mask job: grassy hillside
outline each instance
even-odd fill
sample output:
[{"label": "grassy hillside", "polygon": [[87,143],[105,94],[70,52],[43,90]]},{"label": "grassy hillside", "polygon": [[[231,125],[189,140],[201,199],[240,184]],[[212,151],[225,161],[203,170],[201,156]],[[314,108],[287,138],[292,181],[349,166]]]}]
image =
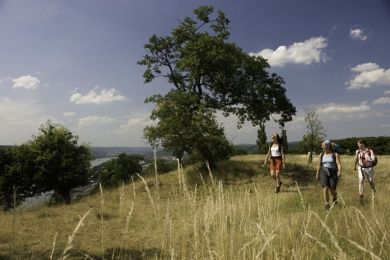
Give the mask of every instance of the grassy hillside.
[{"label": "grassy hillside", "polygon": [[71,205],[64,205],[4,213],[0,213],[0,258],[33,259],[63,258],[76,259],[274,259],[390,259],[389,229],[390,205],[387,195],[390,191],[390,178],[388,170],[390,166],[390,156],[381,156],[376,170],[377,194],[372,198],[368,184],[365,185],[367,195],[363,207],[358,202],[358,184],[356,175],[352,171],[353,157],[343,156],[344,170],[338,189],[340,200],[339,204],[328,212],[324,210],[320,185],[313,179],[314,169],[305,165],[305,155],[289,155],[287,168],[282,177],[283,187],[280,193],[274,194],[274,182],[268,175],[266,168],[260,167],[259,160],[263,159],[264,155],[237,156],[222,164],[222,170],[213,173],[213,177],[201,175],[193,169],[187,168],[180,175],[177,171],[159,176],[160,185],[156,188],[154,176],[143,180],[138,177],[132,183],[113,190],[102,190]]}]

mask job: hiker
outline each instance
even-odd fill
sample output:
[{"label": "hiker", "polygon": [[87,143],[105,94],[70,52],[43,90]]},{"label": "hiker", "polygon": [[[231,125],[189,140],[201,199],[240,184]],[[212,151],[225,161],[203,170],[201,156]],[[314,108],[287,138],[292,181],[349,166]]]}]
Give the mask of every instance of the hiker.
[{"label": "hiker", "polygon": [[332,206],[337,204],[337,193],[336,189],[339,177],[341,176],[341,170],[342,168],[340,159],[339,154],[333,151],[332,144],[330,140],[325,140],[322,144],[323,151],[319,154],[319,163],[317,169],[316,176],[316,180],[320,180],[321,185],[323,189],[323,192],[325,204],[325,209],[328,210],[330,209],[329,198],[330,200],[329,192],[331,193],[333,200]]},{"label": "hiker", "polygon": [[374,170],[373,163],[376,158],[373,150],[368,148],[366,141],[363,139],[359,139],[357,143],[358,149],[356,150],[354,168],[355,172],[357,168],[357,172],[359,181],[359,200],[362,205],[363,203],[364,193],[363,184],[366,177],[371,187],[372,192],[374,193],[376,192],[374,180]]},{"label": "hiker", "polygon": [[276,181],[276,183],[275,192],[279,194],[282,183],[280,178],[280,174],[281,170],[285,167],[285,156],[281,138],[280,138],[279,134],[275,133],[272,136],[272,142],[270,145],[263,165],[265,166],[269,160],[269,168],[271,177],[273,177]]}]

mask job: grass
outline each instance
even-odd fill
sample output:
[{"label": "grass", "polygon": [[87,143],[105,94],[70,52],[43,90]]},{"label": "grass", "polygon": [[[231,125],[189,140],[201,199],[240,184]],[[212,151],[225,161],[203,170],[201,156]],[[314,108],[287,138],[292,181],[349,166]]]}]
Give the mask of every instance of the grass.
[{"label": "grass", "polygon": [[354,159],[350,156],[342,156],[343,174],[338,187],[340,202],[327,213],[324,208],[320,185],[314,180],[314,166],[307,166],[303,155],[287,155],[287,168],[282,175],[283,187],[279,194],[274,194],[274,181],[260,165],[263,155],[236,156],[221,165],[223,169],[213,172],[214,186],[207,173],[203,175],[188,167],[179,175],[177,171],[159,176],[159,184],[157,189],[154,176],[147,178],[135,177],[133,182],[112,190],[101,190],[96,194],[83,198],[71,205],[46,206],[38,208],[0,214],[0,258],[11,259],[197,259],[374,259],[390,259],[389,229],[390,205],[388,201],[390,156],[381,156],[376,171],[377,194],[372,201],[369,185],[365,183],[365,205],[358,204],[358,183],[356,174],[352,170]]}]

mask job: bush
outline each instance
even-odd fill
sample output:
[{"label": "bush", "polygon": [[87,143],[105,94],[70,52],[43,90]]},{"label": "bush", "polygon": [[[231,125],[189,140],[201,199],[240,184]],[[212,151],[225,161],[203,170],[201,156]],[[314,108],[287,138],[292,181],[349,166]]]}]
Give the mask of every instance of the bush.
[{"label": "bush", "polygon": [[122,153],[116,158],[102,164],[99,174],[99,180],[103,187],[107,187],[111,188],[119,186],[123,183],[127,183],[135,173],[142,174],[142,167],[140,161],[144,159],[142,155],[135,154],[133,155],[129,155]]},{"label": "bush", "polygon": [[[167,173],[171,171],[173,171],[177,169],[177,162],[172,160],[161,159],[157,159],[157,168],[158,174],[162,174]],[[146,175],[150,175],[155,174],[154,164],[153,162],[144,170],[144,174]]]}]

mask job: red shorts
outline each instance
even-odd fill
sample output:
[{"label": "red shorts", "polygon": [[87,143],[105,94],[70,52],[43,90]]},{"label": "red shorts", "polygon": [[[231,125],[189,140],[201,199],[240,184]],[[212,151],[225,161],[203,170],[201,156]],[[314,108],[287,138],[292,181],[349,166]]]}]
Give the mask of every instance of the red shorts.
[{"label": "red shorts", "polygon": [[279,172],[282,168],[282,158],[271,158],[270,162],[270,166],[269,167],[271,171],[274,171],[279,170]]}]

